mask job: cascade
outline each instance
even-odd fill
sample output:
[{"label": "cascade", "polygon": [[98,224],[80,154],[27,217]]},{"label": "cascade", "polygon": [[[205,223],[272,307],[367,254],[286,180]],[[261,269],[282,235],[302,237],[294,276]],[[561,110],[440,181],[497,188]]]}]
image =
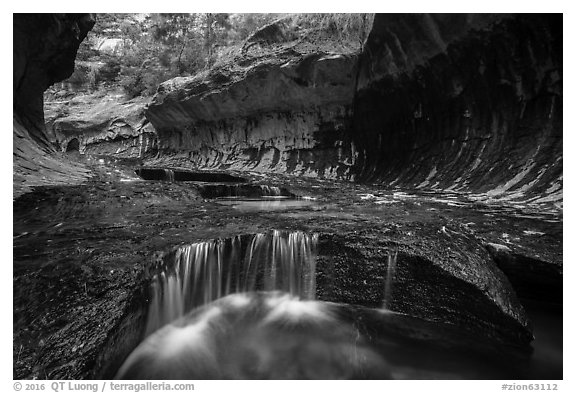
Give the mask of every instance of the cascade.
[{"label": "cascade", "polygon": [[171,169],[163,169],[164,173],[164,179],[170,182],[174,182],[175,180],[175,174],[173,170]]},{"label": "cascade", "polygon": [[388,252],[388,259],[385,286],[385,291],[384,295],[383,308],[388,309],[391,301],[394,281],[395,277],[397,261],[398,250],[396,249]]},{"label": "cascade", "polygon": [[275,186],[262,185],[261,187],[263,196],[281,196],[281,191],[279,187]]},{"label": "cascade", "polygon": [[182,316],[189,311],[232,293],[279,290],[301,299],[315,299],[315,260],[318,236],[306,234],[302,232],[284,232],[276,230],[270,233],[254,235],[248,243],[245,237],[238,236],[227,239],[220,239],[197,243],[178,248],[173,255],[173,261],[167,261],[165,269],[154,276],[151,286],[152,300],[149,308],[146,335]]}]

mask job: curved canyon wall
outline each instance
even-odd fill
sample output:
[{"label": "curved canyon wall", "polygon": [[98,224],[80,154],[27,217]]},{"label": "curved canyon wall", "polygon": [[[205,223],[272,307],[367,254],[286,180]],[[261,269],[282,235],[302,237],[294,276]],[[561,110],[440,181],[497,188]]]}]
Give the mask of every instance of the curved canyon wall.
[{"label": "curved canyon wall", "polygon": [[562,15],[379,14],[375,17],[372,29],[360,55],[319,52],[305,55],[292,50],[276,53],[233,75],[215,69],[206,76],[178,79],[163,83],[146,114],[159,133],[159,146],[165,157],[177,155],[181,162],[199,167],[227,168],[355,180],[412,188],[481,192],[488,197],[520,197],[542,202],[556,202],[562,200]]},{"label": "curved canyon wall", "polygon": [[287,55],[255,62],[240,73],[226,74],[217,71],[205,76],[189,78],[176,78],[161,85],[146,114],[158,132],[159,146],[165,153],[178,153],[199,167],[219,168],[314,175],[329,177],[348,177],[351,168],[350,145],[342,142],[350,136],[351,105],[353,101],[357,56],[352,54],[300,53],[291,52]]},{"label": "curved canyon wall", "polygon": [[94,16],[87,14],[13,14],[14,29],[13,56],[13,140],[14,196],[21,194],[31,187],[44,184],[71,183],[85,179],[89,175],[86,170],[53,155],[54,150],[45,133],[43,105],[43,92],[52,84],[68,77],[73,73],[76,54],[80,44],[95,23]]},{"label": "curved canyon wall", "polygon": [[528,197],[541,201],[554,201],[562,199],[562,15],[523,15],[498,18],[484,15],[479,17],[456,15],[407,15],[402,18],[392,15],[377,15],[363,55],[354,110],[354,141],[359,152],[355,170],[357,179],[406,187],[483,192],[492,197],[506,193],[507,198]]},{"label": "curved canyon wall", "polygon": [[[233,67],[221,66],[195,77],[173,79],[161,85],[145,115],[159,134],[159,147],[164,158],[177,157],[179,163],[205,168],[237,169],[363,181],[407,188],[480,192],[487,197],[521,198],[537,202],[562,203],[562,15],[378,14],[374,19],[372,28],[361,52],[340,47],[336,50],[286,42],[273,42],[267,54],[252,54],[249,46]],[[54,150],[45,134],[42,93],[49,85],[72,74],[77,47],[95,22],[91,15],[45,14],[14,14],[14,193],[32,185],[80,180],[88,175],[86,171],[50,154]],[[131,138],[124,150],[141,149],[139,141]]]}]

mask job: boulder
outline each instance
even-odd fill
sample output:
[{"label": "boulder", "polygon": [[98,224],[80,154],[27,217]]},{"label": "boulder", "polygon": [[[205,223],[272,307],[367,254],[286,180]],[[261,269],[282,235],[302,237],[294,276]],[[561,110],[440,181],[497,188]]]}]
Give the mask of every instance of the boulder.
[{"label": "boulder", "polygon": [[325,235],[320,237],[317,267],[318,299],[375,308],[383,308],[433,322],[443,324],[499,345],[525,347],[533,338],[531,324],[510,283],[480,242],[462,227],[455,225],[439,228],[434,224],[419,223],[402,235],[362,236]]}]

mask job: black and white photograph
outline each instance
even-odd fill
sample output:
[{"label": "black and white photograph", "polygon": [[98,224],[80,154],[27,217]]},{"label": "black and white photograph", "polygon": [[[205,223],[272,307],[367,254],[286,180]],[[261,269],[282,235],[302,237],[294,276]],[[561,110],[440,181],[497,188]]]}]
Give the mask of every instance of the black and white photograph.
[{"label": "black and white photograph", "polygon": [[[339,12],[147,13],[19,13],[12,13],[13,64],[12,249],[12,380],[25,390],[90,391],[90,381],[108,381],[107,390],[129,389],[121,380],[180,382],[180,391],[211,390],[182,380],[483,380],[513,381],[509,389],[496,381],[493,390],[553,390],[565,378],[563,348],[563,38],[563,13],[343,13]],[[30,381],[77,381],[68,385],[29,385]]]}]

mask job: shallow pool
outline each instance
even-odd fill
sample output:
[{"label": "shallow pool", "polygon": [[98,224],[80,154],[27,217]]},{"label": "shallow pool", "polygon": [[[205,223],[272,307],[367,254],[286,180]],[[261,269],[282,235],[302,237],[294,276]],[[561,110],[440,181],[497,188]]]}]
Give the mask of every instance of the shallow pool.
[{"label": "shallow pool", "polygon": [[278,197],[245,198],[233,198],[221,198],[216,201],[217,203],[230,206],[235,209],[242,211],[274,211],[292,209],[306,208],[317,204],[318,202],[314,200],[302,198]]}]

